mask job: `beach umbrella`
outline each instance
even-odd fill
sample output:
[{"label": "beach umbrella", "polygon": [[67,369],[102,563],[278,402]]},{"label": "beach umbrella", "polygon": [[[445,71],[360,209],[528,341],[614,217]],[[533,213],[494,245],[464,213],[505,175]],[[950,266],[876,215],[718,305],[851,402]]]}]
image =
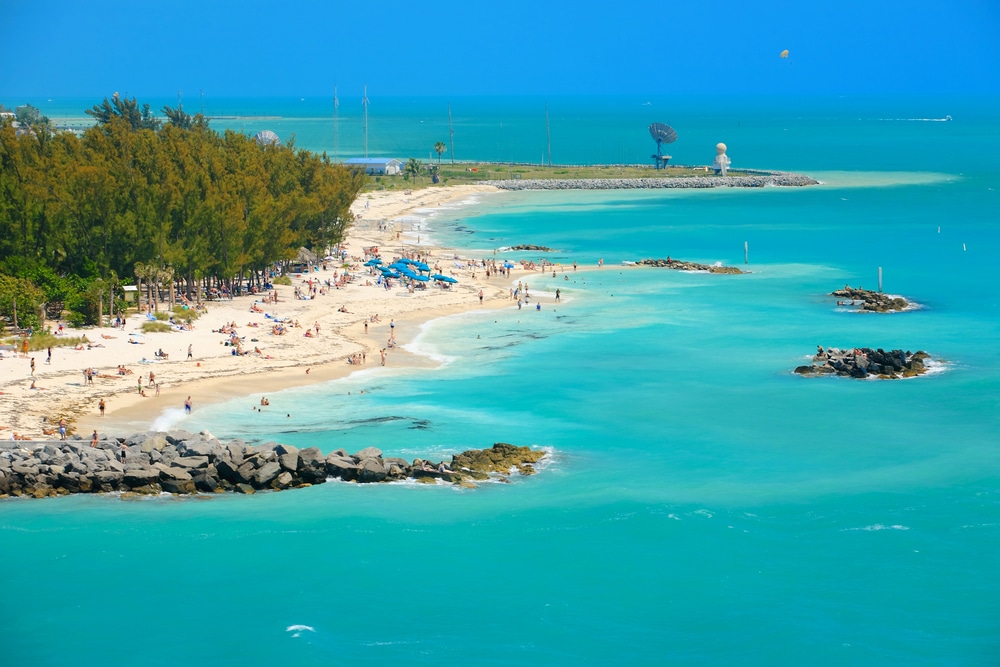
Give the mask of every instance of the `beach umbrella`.
[{"label": "beach umbrella", "polygon": [[412,278],[416,278],[417,274],[411,270],[409,269],[402,269],[401,268],[400,273],[408,277]]},{"label": "beach umbrella", "polygon": [[432,274],[430,277],[435,280],[443,280],[447,278],[447,276],[440,274]]},{"label": "beach umbrella", "polygon": [[431,279],[427,276],[421,275],[414,275],[413,274],[412,279],[425,282],[430,280]]},{"label": "beach umbrella", "polygon": [[409,264],[414,264],[415,262],[414,261],[409,259],[410,258],[403,258],[399,260],[396,260],[400,263]]},{"label": "beach umbrella", "polygon": [[428,272],[430,271],[430,267],[426,264],[424,263],[418,262],[413,264],[413,266],[417,268],[420,271]]},{"label": "beach umbrella", "polygon": [[379,265],[377,264],[381,263],[375,260],[370,260],[366,262],[365,261],[364,266],[370,266],[368,267]]},{"label": "beach umbrella", "polygon": [[372,258],[374,259],[368,260],[376,264],[382,264],[383,262],[380,258],[376,257]]},{"label": "beach umbrella", "polygon": [[459,282],[456,279],[449,276],[442,276],[436,279],[439,280],[443,282],[451,283],[455,283]]},{"label": "beach umbrella", "polygon": [[516,266],[511,262],[508,261],[503,263],[503,267],[506,268],[513,268]]}]

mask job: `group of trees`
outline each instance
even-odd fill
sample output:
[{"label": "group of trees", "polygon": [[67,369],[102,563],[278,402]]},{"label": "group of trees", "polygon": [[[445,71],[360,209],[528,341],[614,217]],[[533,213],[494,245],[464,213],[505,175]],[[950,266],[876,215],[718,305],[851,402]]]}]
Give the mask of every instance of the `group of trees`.
[{"label": "group of trees", "polygon": [[[81,136],[53,131],[49,123],[16,126],[6,118],[0,125],[0,291],[19,294],[18,313],[25,327],[43,302],[62,302],[86,321],[97,321],[102,296],[119,284],[175,276],[193,299],[201,279],[228,283],[257,275],[275,262],[292,258],[300,246],[321,249],[342,239],[351,220],[349,208],[366,181],[364,174],[331,163],[327,156],[294,149],[294,141],[287,145],[261,144],[238,132],[215,133],[203,116],[186,114],[182,107],[164,107],[165,124],[149,108],[116,95],[86,111],[98,121]],[[0,316],[11,316],[9,298],[0,299]]]}]

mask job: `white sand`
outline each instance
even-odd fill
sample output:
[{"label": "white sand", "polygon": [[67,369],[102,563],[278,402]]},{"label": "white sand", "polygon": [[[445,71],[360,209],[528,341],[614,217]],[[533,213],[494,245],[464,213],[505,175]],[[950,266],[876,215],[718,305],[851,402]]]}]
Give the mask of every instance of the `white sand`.
[{"label": "white sand", "polygon": [[[417,332],[421,323],[448,314],[484,307],[507,307],[510,280],[492,277],[486,282],[485,273],[456,268],[453,251],[421,245],[431,267],[438,261],[443,273],[454,275],[460,282],[447,291],[432,286],[411,295],[398,285],[390,291],[364,284],[368,277],[360,262],[365,247],[378,246],[387,263],[409,239],[396,240],[401,224],[388,225],[390,232],[378,232],[380,221],[393,221],[416,209],[459,204],[473,196],[496,191],[488,186],[466,185],[401,193],[364,193],[351,209],[362,216],[351,229],[345,246],[358,269],[359,280],[310,300],[293,300],[294,287],[278,286],[279,304],[260,304],[266,313],[299,321],[300,326],[281,336],[270,335],[271,320],[249,308],[260,297],[248,296],[206,303],[208,312],[194,322],[195,330],[142,335],[142,344],[129,344],[130,333],[139,333],[146,316],[132,314],[124,329],[98,328],[65,331],[65,337],[85,335],[96,346],[91,349],[53,348],[52,365],[45,364],[46,351],[31,352],[36,364],[35,377],[37,389],[31,390],[30,361],[7,352],[0,364],[0,439],[15,433],[35,439],[48,438],[61,417],[71,421],[71,432],[89,434],[92,429],[118,431],[122,425],[149,424],[168,407],[183,407],[184,398],[190,394],[196,406],[237,396],[259,396],[287,387],[345,376],[359,367],[347,364],[348,355],[365,351],[367,367],[377,366],[390,333],[389,321],[394,319],[398,347],[388,352],[387,365],[431,363],[398,349]],[[246,349],[259,347],[264,356],[232,356],[227,335],[212,332],[233,321]],[[140,375],[146,388],[151,370],[160,386],[160,396],[147,388],[145,398],[139,395],[137,381]],[[90,366],[100,374],[92,386],[85,386],[83,371]],[[322,281],[333,278],[333,266],[312,275]],[[321,329],[316,337],[303,336],[317,321]],[[364,322],[376,313],[380,320],[364,332]],[[133,374],[119,377],[116,365],[124,364]],[[99,416],[98,403],[103,397],[107,408],[106,417]],[[154,352],[162,348],[169,360],[156,360]],[[484,290],[486,304],[479,306],[478,290]],[[193,360],[186,359],[189,344],[193,350]],[[304,287],[305,275],[293,281]],[[526,271],[514,269],[513,280]],[[337,311],[343,305],[349,313]]]}]

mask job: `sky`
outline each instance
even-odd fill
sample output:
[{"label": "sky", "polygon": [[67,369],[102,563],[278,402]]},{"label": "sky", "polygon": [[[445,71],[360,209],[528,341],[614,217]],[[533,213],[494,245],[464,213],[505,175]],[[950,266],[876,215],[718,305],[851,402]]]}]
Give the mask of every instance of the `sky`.
[{"label": "sky", "polygon": [[141,97],[206,94],[214,97],[329,96],[335,84],[341,94],[359,94],[363,84],[379,96],[505,95],[844,94],[1000,94],[1000,0],[770,0],[658,1],[556,0],[438,0],[434,2],[350,0],[262,2],[255,0],[235,2],[176,0],[168,3],[48,0],[44,3],[12,2],[4,8],[0,29],[0,100],[35,97],[103,97],[117,91]]}]

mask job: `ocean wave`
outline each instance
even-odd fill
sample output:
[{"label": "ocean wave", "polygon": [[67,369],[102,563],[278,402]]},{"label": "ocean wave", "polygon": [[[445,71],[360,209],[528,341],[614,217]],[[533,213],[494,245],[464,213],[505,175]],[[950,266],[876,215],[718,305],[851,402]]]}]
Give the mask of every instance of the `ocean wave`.
[{"label": "ocean wave", "polygon": [[865,531],[870,532],[886,530],[909,531],[911,527],[899,524],[887,525],[879,523],[861,527],[855,527],[844,529],[846,531]]},{"label": "ocean wave", "polygon": [[169,431],[186,418],[187,416],[183,408],[166,408],[153,422],[149,429],[153,431]]}]

